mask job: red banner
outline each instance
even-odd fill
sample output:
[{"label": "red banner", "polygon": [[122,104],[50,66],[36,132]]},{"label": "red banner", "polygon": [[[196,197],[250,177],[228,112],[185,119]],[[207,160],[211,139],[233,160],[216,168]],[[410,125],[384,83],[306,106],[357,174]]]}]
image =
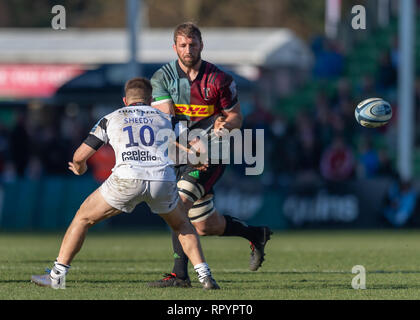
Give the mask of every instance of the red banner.
[{"label": "red banner", "polygon": [[0,65],[0,97],[15,98],[48,97],[52,97],[58,88],[68,81],[84,72],[82,66],[76,65]]}]

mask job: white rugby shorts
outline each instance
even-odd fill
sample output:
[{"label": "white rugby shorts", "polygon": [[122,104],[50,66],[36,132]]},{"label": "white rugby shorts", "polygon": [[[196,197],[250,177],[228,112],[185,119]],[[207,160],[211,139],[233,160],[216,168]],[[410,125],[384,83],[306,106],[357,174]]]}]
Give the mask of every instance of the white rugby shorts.
[{"label": "white rugby shorts", "polygon": [[99,191],[109,205],[124,212],[132,212],[137,205],[142,202],[146,202],[153,213],[160,214],[164,214],[169,212],[175,208],[179,199],[177,185],[176,181],[159,181],[135,179],[122,179],[111,173],[111,176],[100,186]]}]

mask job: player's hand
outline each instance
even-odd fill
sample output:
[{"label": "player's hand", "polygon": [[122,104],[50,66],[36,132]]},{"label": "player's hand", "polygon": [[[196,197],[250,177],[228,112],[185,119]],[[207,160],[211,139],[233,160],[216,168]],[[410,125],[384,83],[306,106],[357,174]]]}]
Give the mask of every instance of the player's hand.
[{"label": "player's hand", "polygon": [[193,165],[194,168],[200,171],[207,171],[207,170],[209,166],[209,164],[207,163],[204,164],[200,163],[196,165]]},{"label": "player's hand", "polygon": [[218,135],[218,137],[222,136],[224,131],[227,132],[224,130],[228,130],[226,120],[225,122],[226,118],[227,117],[221,116],[215,120],[214,127],[214,131],[217,137]]},{"label": "player's hand", "polygon": [[82,175],[87,171],[87,167],[86,163],[85,163],[81,165],[76,164],[72,162],[68,162],[69,168],[75,175]]}]

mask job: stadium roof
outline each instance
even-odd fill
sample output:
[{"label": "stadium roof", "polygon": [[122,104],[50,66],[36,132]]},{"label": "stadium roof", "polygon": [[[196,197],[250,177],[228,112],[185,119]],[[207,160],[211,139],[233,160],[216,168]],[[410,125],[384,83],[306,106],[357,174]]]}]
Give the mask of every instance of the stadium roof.
[{"label": "stadium roof", "polygon": [[[41,29],[0,29],[0,63],[64,63],[87,64],[122,63],[126,62],[129,56],[128,47],[128,38],[125,29],[74,29],[70,28],[65,30]],[[301,68],[308,68],[312,62],[312,55],[308,46],[291,31],[287,29],[259,28],[249,29],[235,28],[237,29],[215,28],[216,29],[202,29],[204,48],[202,58],[217,64],[233,65],[274,66],[293,66]],[[175,54],[172,49],[172,29],[144,29],[140,36],[138,59],[144,63],[161,63],[169,61],[175,58]]]}]

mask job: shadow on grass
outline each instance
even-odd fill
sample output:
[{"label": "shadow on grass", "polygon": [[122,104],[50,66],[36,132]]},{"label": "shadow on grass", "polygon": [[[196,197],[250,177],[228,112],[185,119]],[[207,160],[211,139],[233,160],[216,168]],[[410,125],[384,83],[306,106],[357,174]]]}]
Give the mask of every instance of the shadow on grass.
[{"label": "shadow on grass", "polygon": [[[232,273],[256,275],[256,274],[260,275],[269,274],[322,274],[352,274],[351,271],[336,271],[330,270],[332,271],[260,271],[256,272],[248,271],[218,271],[219,274],[232,274]],[[366,274],[420,274],[420,270],[397,270],[393,271],[381,270],[366,270]]]},{"label": "shadow on grass", "polygon": [[[113,260],[109,259],[76,259],[76,263],[99,263],[103,264],[110,263],[122,263],[120,264],[126,263],[130,264],[151,263],[166,263],[168,259],[154,259],[146,258],[144,259],[134,259],[136,260],[130,259],[121,260],[117,259]],[[48,259],[29,260],[19,259],[14,260],[8,259],[10,260],[0,260],[0,264],[5,263],[43,263],[52,264],[54,260]]]},{"label": "shadow on grass", "polygon": [[0,280],[0,283],[5,283],[3,284],[12,283],[29,283],[31,282],[29,278],[28,280]]}]

